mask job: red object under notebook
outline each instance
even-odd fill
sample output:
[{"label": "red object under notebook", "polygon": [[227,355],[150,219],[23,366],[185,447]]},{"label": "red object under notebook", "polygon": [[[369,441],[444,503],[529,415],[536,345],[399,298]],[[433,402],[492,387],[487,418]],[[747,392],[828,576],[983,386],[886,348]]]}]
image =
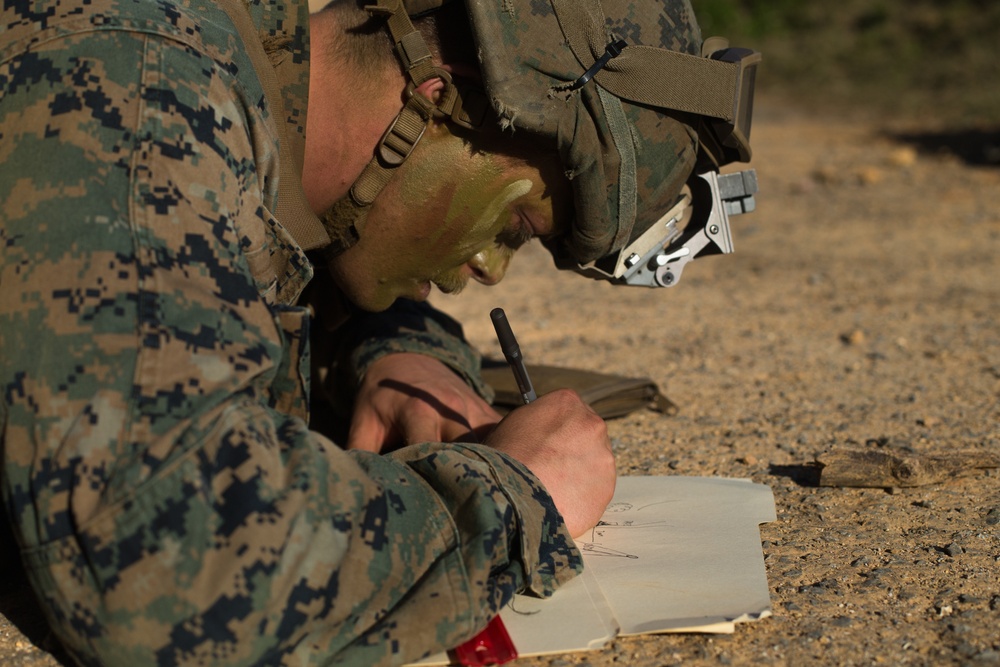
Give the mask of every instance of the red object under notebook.
[{"label": "red object under notebook", "polygon": [[451,651],[454,660],[466,667],[481,667],[504,664],[518,657],[516,649],[500,617],[496,615],[484,629],[474,637]]}]

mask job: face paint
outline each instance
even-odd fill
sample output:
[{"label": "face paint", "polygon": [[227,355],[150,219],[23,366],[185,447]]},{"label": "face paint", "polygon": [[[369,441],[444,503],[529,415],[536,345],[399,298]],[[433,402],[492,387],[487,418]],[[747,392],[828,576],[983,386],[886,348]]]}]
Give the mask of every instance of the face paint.
[{"label": "face paint", "polygon": [[552,204],[539,169],[526,160],[507,159],[496,154],[472,149],[466,141],[440,130],[431,137],[426,136],[377,199],[369,213],[367,225],[359,243],[334,260],[331,270],[349,297],[364,308],[375,310],[387,308],[397,297],[426,298],[431,281],[447,292],[458,292],[472,277],[490,285],[501,278],[517,243],[510,242],[536,231],[519,211],[532,210],[532,223],[552,221]]},{"label": "face paint", "polygon": [[[434,240],[442,247],[449,248],[449,252],[441,258],[444,264],[452,263],[453,267],[433,275],[431,279],[443,292],[457,293],[463,289],[470,276],[475,276],[484,283],[493,284],[502,279],[514,249],[497,243],[496,239],[511,222],[512,215],[509,205],[528,194],[534,185],[530,179],[520,179],[504,187],[478,214],[471,222],[465,222],[465,216],[481,205],[481,191],[475,187],[460,186],[444,223]],[[464,232],[460,238],[450,243],[441,242],[456,227]],[[462,270],[467,263],[472,269],[471,273]]]}]

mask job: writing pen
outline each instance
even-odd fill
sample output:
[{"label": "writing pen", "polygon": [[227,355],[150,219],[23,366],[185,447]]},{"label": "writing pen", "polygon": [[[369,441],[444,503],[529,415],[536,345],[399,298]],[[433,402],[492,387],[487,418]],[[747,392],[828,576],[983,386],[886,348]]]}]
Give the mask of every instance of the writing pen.
[{"label": "writing pen", "polygon": [[[518,657],[518,653],[499,615],[492,618],[486,627],[471,639],[452,650],[455,659],[464,667],[477,667],[501,665]],[[494,308],[490,314],[502,351],[515,377],[523,401],[526,405],[537,398],[535,391],[525,367],[518,343],[502,308]]]},{"label": "writing pen", "polygon": [[498,307],[493,309],[490,314],[503,354],[513,373],[523,401],[526,405],[537,398],[537,397],[526,369],[520,349],[503,309]]}]

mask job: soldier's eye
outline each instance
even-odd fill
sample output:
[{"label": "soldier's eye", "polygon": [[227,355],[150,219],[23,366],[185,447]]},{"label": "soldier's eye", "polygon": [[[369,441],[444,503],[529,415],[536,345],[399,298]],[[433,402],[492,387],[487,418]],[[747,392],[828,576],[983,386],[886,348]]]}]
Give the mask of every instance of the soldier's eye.
[{"label": "soldier's eye", "polygon": [[495,240],[497,245],[516,250],[531,240],[533,236],[533,230],[518,216],[513,224],[498,234]]}]

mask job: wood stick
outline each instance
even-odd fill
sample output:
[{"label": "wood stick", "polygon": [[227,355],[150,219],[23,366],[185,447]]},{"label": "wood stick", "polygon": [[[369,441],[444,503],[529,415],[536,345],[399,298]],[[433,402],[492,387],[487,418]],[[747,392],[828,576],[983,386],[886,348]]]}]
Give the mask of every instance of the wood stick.
[{"label": "wood stick", "polygon": [[936,483],[970,474],[980,469],[1000,467],[1000,457],[988,453],[968,451],[943,454],[921,454],[882,450],[835,448],[816,458],[820,467],[819,486],[841,487],[912,487]]}]

